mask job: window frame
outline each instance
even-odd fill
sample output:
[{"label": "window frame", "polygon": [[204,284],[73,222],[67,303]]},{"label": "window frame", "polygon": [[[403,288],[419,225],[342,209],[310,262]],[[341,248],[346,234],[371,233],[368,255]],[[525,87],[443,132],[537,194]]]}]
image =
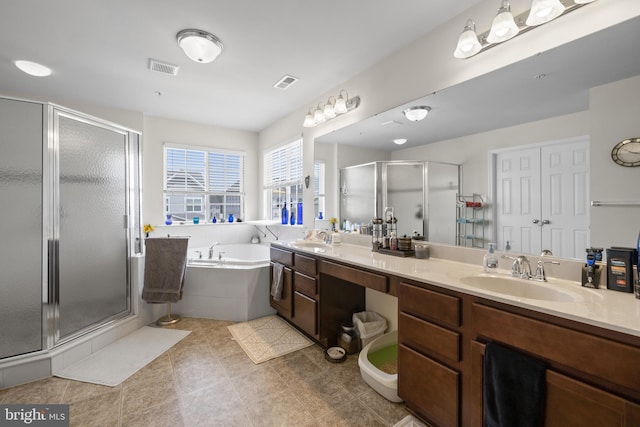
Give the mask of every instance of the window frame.
[{"label": "window frame", "polygon": [[[244,218],[245,210],[245,189],[246,152],[242,151],[224,149],[213,147],[186,145],[165,142],[163,146],[163,210],[165,217],[168,213],[172,215],[184,214],[184,218],[178,216],[177,221],[191,221],[193,217],[197,216],[204,222],[211,222],[213,218],[212,211],[221,207],[221,211],[217,217],[221,221],[225,221],[230,213],[233,213],[235,218]],[[185,176],[185,188],[169,188],[169,158],[170,150],[183,150],[187,164],[189,152],[204,154],[202,169],[198,171],[190,170],[188,163],[182,172],[195,176],[201,173],[203,182],[202,189],[192,188],[186,183],[187,177]],[[217,188],[213,190],[212,173],[217,172],[212,169],[217,165],[213,163],[213,155],[218,156],[222,155],[224,159],[224,166],[221,173],[224,178],[224,188],[228,189],[233,187],[227,181],[227,175],[237,178],[237,191],[221,191]],[[172,212],[172,199],[181,198],[184,212]],[[238,167],[227,173],[227,156],[234,158],[233,163],[239,162]],[[189,210],[190,207],[194,209],[199,202],[200,211]],[[229,198],[239,198],[239,202],[235,200],[230,203]],[[221,198],[223,202],[213,201],[213,198]]]},{"label": "window frame", "polygon": [[[263,184],[264,206],[264,218],[268,220],[277,220],[282,222],[282,204],[285,203],[290,217],[290,210],[297,211],[297,203],[302,200],[304,151],[303,146],[303,137],[300,135],[263,152]],[[275,165],[271,162],[278,158],[280,165]]]}]

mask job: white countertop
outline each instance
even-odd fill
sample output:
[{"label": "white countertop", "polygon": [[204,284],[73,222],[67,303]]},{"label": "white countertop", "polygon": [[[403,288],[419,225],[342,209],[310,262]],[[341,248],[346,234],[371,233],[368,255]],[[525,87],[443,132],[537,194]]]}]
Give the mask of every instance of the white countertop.
[{"label": "white countertop", "polygon": [[[524,298],[491,291],[462,283],[465,277],[486,275],[480,265],[476,265],[433,258],[428,259],[404,258],[372,252],[368,247],[348,244],[328,245],[323,248],[316,248],[299,246],[289,242],[273,242],[280,246],[305,252],[330,260],[335,260],[417,281],[421,281],[444,288],[515,306],[524,308],[640,337],[640,302],[633,294],[604,289],[591,289],[582,287],[580,283],[547,277],[547,282],[535,282],[522,279],[512,279],[534,286],[549,287],[570,296],[571,301],[558,301]],[[498,270],[497,274],[491,276],[506,278],[511,276],[510,271]]]}]

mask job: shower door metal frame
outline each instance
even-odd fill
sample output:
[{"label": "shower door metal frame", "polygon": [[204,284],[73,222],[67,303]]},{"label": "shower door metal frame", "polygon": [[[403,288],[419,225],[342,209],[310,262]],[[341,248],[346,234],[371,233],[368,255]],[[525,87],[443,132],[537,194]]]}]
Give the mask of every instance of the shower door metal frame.
[{"label": "shower door metal frame", "polygon": [[[47,104],[45,110],[45,131],[43,149],[43,171],[45,183],[43,187],[43,203],[45,207],[43,215],[43,241],[43,260],[47,260],[48,264],[43,266],[43,303],[43,349],[49,349],[65,343],[129,316],[133,315],[132,308],[132,281],[131,258],[133,252],[138,252],[132,245],[132,235],[134,231],[139,242],[139,232],[136,228],[140,214],[140,197],[133,194],[136,187],[140,188],[140,159],[132,158],[132,135],[136,134],[135,152],[140,153],[139,133],[98,118],[52,104]],[[125,235],[126,267],[126,309],[103,320],[85,327],[64,337],[60,337],[60,294],[59,271],[60,214],[59,151],[59,117],[64,117],[115,132],[123,136],[125,140],[125,213],[123,217],[123,224],[126,229]],[[132,161],[137,161],[138,176],[133,175],[134,169]],[[134,202],[138,206],[132,210]],[[131,182],[137,179],[137,183]]]}]

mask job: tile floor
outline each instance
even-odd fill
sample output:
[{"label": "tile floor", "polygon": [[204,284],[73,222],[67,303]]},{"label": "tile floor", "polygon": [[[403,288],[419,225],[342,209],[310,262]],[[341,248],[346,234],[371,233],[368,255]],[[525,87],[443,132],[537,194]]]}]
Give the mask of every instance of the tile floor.
[{"label": "tile floor", "polygon": [[232,338],[226,326],[232,322],[204,319],[185,318],[173,328],[193,331],[190,335],[120,385],[114,388],[53,377],[18,386],[0,390],[0,403],[69,403],[71,426],[90,427],[169,426],[173,427],[238,426],[392,426],[409,414],[402,404],[394,404],[381,397],[361,379],[356,356],[349,356],[344,363],[336,364],[325,361],[322,347],[314,346],[255,366]]}]

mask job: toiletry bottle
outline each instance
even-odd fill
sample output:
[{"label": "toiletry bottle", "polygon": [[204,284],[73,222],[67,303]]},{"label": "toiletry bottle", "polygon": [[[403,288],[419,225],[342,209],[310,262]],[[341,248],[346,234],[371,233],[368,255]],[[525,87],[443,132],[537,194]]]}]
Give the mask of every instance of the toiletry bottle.
[{"label": "toiletry bottle", "polygon": [[293,202],[291,202],[290,209],[290,225],[295,225],[295,216],[294,211]]},{"label": "toiletry bottle", "polygon": [[289,216],[288,211],[286,207],[286,203],[283,203],[283,206],[281,212],[281,223],[286,225],[287,224],[289,220]]},{"label": "toiletry bottle", "polygon": [[303,217],[302,219],[303,211],[303,203],[301,199],[299,199],[297,206],[297,216],[296,220],[298,225],[303,224]]},{"label": "toiletry bottle", "polygon": [[494,251],[494,243],[489,243],[488,253],[485,254],[483,258],[483,265],[484,271],[489,273],[497,271],[498,265],[498,258]]}]

